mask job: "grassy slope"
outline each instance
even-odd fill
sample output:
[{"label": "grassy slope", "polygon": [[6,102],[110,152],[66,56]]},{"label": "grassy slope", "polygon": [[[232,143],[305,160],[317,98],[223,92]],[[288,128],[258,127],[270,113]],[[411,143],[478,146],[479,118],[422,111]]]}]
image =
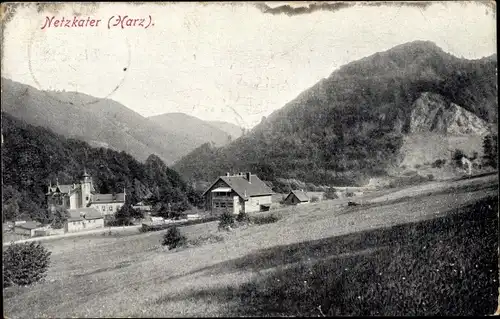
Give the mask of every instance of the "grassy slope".
[{"label": "grassy slope", "polygon": [[[335,208],[338,202],[328,201],[279,211],[283,218],[278,223],[236,230],[224,235],[226,241],[178,251],[167,252],[157,246],[163,233],[148,233],[123,237],[99,236],[46,243],[53,252],[53,264],[46,282],[30,287],[4,290],[4,313],[11,318],[54,316],[151,316],[155,317],[176,316],[255,315],[320,315],[318,305],[326,315],[353,314],[383,314],[388,315],[427,314],[491,314],[496,309],[498,269],[497,257],[498,235],[497,198],[491,197],[478,203],[478,199],[498,194],[498,178],[489,175],[476,185],[466,186],[478,180],[454,182],[451,189],[440,189],[433,195],[426,195],[432,189],[416,188],[392,197],[392,202],[381,201],[348,208]],[[184,232],[190,237],[215,233],[217,223],[185,227]],[[412,193],[422,197],[404,198]]]}]

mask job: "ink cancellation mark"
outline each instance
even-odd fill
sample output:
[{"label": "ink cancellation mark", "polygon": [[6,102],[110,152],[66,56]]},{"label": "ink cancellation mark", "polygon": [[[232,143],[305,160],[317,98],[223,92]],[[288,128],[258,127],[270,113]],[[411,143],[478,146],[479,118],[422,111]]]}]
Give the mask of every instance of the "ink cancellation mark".
[{"label": "ink cancellation mark", "polygon": [[[28,45],[28,63],[29,71],[36,87],[44,94],[48,97],[59,102],[74,105],[75,103],[72,98],[71,93],[69,96],[63,95],[52,94],[54,90],[41,85],[35,71],[35,65],[33,63],[32,56],[40,56],[40,52],[34,51],[35,38],[43,33],[42,31],[34,32],[33,33]],[[117,80],[117,84],[115,86],[111,86],[107,94],[88,100],[82,103],[77,103],[80,105],[92,105],[104,99],[108,99],[121,87],[125,80],[131,63],[131,47],[127,38],[125,38],[126,54],[126,60],[122,61],[124,67],[119,69],[122,70],[121,75]],[[59,54],[48,54],[51,58],[56,59],[62,55]],[[74,93],[79,93],[78,88],[68,91]],[[81,74],[80,70],[76,70],[71,67],[75,72],[75,74]],[[73,84],[77,84],[79,77],[77,76]],[[95,44],[93,42],[88,44],[88,48]],[[54,47],[57,48],[64,47],[64,45],[56,46]],[[106,76],[108,72],[104,72],[103,75]],[[103,49],[98,44],[97,48]],[[66,98],[61,99],[61,95]],[[87,54],[87,50],[85,50],[85,54]],[[60,62],[65,63],[67,62],[64,62],[60,60]],[[96,63],[95,61],[90,63]],[[107,79],[109,80],[114,81],[111,79]]]}]

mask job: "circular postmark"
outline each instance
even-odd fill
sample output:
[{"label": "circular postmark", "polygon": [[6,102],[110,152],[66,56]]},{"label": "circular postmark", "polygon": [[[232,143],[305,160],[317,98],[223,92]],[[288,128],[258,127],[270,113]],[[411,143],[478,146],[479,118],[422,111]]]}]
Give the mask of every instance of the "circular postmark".
[{"label": "circular postmark", "polygon": [[[30,74],[37,88],[49,97],[63,103],[87,105],[96,103],[103,99],[108,98],[116,92],[124,82],[127,76],[131,61],[131,50],[129,41],[123,32],[85,29],[55,30],[33,30],[28,45],[28,65]],[[87,93],[76,99],[74,93]]]}]

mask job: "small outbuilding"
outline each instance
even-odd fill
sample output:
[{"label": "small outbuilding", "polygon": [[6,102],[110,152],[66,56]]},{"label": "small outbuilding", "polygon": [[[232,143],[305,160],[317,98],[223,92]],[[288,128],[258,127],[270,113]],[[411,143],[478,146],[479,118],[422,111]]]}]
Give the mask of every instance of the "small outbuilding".
[{"label": "small outbuilding", "polygon": [[93,208],[89,207],[88,208],[70,209],[68,211],[69,216],[67,221],[65,225],[65,232],[76,232],[84,230],[103,228],[104,226],[104,217],[102,213]]},{"label": "small outbuilding", "polygon": [[290,205],[296,205],[308,203],[310,202],[310,199],[304,191],[300,190],[292,190],[287,196],[284,201],[285,204]]},{"label": "small outbuilding", "polygon": [[292,190],[285,198],[284,203],[287,205],[295,205],[304,204],[316,201],[320,201],[323,199],[324,193],[322,192],[305,192],[302,190]]},{"label": "small outbuilding", "polygon": [[34,221],[28,221],[23,223],[15,225],[14,228],[14,233],[27,236],[32,237],[35,235],[35,231],[41,229],[42,227],[41,223]]}]

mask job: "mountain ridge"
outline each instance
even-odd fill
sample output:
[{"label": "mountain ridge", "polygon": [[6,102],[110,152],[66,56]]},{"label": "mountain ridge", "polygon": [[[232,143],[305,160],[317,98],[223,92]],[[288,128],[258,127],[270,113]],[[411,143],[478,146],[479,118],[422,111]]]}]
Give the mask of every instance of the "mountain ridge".
[{"label": "mountain ridge", "polygon": [[[178,133],[155,123],[120,103],[110,99],[103,99],[77,92],[55,91],[42,91],[32,86],[13,81],[2,77],[2,111],[24,120],[31,124],[49,128],[62,135],[80,139],[100,147],[104,146],[115,150],[128,152],[141,161],[145,160],[150,154],[156,154],[169,165],[177,160],[206,141],[182,132]],[[220,131],[219,135],[224,136],[224,132]]]},{"label": "mountain ridge", "polygon": [[498,117],[496,70],[497,61],[493,57],[471,60],[456,58],[429,41],[417,41],[397,46],[384,52],[380,52],[342,66],[273,113],[244,136],[221,148],[200,147],[175,163],[173,167],[187,179],[211,180],[226,171],[239,171],[250,170],[269,180],[280,178],[296,178],[308,182],[326,182],[334,184],[363,184],[369,177],[386,174],[388,168],[400,163],[399,152],[403,144],[403,136],[409,132],[413,103],[424,91],[441,95],[444,99],[460,106],[488,123],[496,123]]}]

